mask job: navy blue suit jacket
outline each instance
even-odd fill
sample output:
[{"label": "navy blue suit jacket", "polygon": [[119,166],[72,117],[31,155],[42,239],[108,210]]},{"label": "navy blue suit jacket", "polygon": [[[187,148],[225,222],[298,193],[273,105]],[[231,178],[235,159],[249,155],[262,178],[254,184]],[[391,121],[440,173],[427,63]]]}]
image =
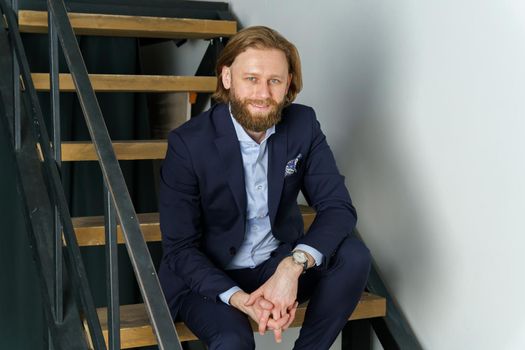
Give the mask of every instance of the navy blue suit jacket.
[{"label": "navy blue suit jacket", "polygon": [[[161,170],[160,205],[160,223],[162,235],[163,253],[159,276],[170,309],[175,318],[182,297],[190,290],[219,302],[218,295],[236,285],[225,273],[223,269],[233,257],[243,241],[245,233],[246,197],[242,157],[240,147],[227,105],[219,104],[169,133],[167,154]],[[324,255],[325,260],[330,258],[344,238],[350,234],[356,223],[356,214],[344,182],[344,177],[340,175],[331,151],[320,128],[312,108],[295,103],[283,109],[281,122],[276,126],[276,132],[268,140],[268,209],[273,234],[277,239],[293,248],[296,244],[303,243],[314,247]],[[296,201],[300,189],[317,214],[308,234],[304,234],[302,217]],[[303,156],[296,166],[296,173],[285,177],[285,169],[288,162],[299,155]]]}]

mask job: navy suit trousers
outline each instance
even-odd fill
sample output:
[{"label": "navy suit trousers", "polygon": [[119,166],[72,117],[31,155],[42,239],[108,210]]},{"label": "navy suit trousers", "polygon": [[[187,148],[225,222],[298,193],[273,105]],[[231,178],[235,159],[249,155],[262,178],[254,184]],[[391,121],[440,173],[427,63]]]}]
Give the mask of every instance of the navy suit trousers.
[{"label": "navy suit trousers", "polygon": [[[357,304],[367,281],[371,260],[369,251],[363,243],[354,237],[344,239],[333,256],[325,258],[325,264],[310,269],[300,277],[298,289],[298,302],[309,301],[304,321],[299,337],[295,343],[294,350],[309,349],[317,350],[328,349],[341,331]],[[179,312],[179,316],[187,325],[210,349],[236,350],[255,349],[253,333],[247,316],[233,307],[225,304],[218,300],[213,300],[191,292],[183,298]],[[274,272],[281,260],[290,252],[291,246],[282,244],[267,261],[253,269],[230,270],[226,271],[230,276],[245,292],[250,293],[262,285]]]}]

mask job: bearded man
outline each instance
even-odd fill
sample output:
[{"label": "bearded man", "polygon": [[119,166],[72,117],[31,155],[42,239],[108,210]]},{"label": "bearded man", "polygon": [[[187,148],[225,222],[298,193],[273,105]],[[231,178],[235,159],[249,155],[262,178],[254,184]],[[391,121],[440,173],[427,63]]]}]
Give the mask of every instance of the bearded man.
[{"label": "bearded man", "polygon": [[[296,47],[274,30],[264,27],[249,27],[232,37],[222,52],[217,64],[218,87],[214,97],[219,103],[170,133],[168,151],[161,170],[160,221],[164,254],[158,274],[173,318],[178,316],[211,349],[241,350],[255,348],[249,317],[256,322],[261,333],[271,330],[279,343],[282,333],[293,321],[298,302],[309,301],[305,319],[294,349],[328,349],[345,324],[360,298],[366,282],[370,265],[370,253],[363,243],[351,235],[356,222],[356,213],[341,175],[312,108],[292,103],[302,87],[300,59]],[[315,220],[306,235],[297,201],[299,190],[316,212]]]}]

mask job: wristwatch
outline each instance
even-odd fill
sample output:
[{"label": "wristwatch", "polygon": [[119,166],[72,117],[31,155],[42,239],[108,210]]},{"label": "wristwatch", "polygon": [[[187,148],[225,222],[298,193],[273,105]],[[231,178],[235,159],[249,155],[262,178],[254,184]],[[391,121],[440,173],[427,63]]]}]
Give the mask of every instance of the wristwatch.
[{"label": "wristwatch", "polygon": [[303,267],[303,274],[305,273],[308,267],[308,260],[307,256],[305,252],[300,250],[296,250],[290,253],[292,258],[293,262]]}]

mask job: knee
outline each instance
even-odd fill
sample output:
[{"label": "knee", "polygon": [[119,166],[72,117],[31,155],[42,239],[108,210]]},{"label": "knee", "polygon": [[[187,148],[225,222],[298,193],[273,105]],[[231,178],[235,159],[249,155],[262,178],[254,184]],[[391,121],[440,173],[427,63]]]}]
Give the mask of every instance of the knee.
[{"label": "knee", "polygon": [[351,250],[350,257],[352,261],[356,266],[360,266],[369,270],[371,263],[372,259],[370,251],[362,241],[356,239],[355,242],[353,242]]},{"label": "knee", "polygon": [[335,255],[335,264],[343,267],[343,269],[350,270],[354,273],[360,273],[368,275],[370,268],[372,258],[369,250],[363,242],[353,237],[351,237],[344,240]]},{"label": "knee", "polygon": [[222,332],[216,336],[208,346],[210,350],[229,350],[233,349],[246,350],[251,350],[255,349],[255,344],[252,329],[247,330],[243,328],[238,329],[233,329]]}]

